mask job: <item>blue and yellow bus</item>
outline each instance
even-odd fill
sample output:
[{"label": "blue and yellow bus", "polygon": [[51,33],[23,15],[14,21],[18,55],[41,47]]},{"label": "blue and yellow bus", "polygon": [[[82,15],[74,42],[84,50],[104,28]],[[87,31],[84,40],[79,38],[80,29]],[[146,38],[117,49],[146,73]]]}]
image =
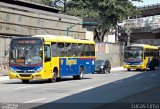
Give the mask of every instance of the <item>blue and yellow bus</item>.
[{"label": "blue and yellow bus", "polygon": [[151,68],[149,69],[154,70],[156,66],[160,65],[158,63],[158,58],[159,56],[158,51],[158,47],[144,44],[133,44],[135,45],[128,46],[124,48],[124,60],[123,65],[125,69],[126,67],[129,72],[131,69],[142,70],[146,70],[147,68]]},{"label": "blue and yellow bus", "polygon": [[50,83],[51,82],[54,82],[64,76],[73,76],[74,79],[82,79],[85,73],[93,73],[95,69],[95,43],[94,41],[75,39],[71,37],[67,36],[42,35],[38,35],[36,36],[29,37],[13,38],[11,41],[10,45],[9,66],[9,75],[10,79],[21,79],[23,83],[28,83],[30,79],[31,80],[36,79],[48,79]]}]

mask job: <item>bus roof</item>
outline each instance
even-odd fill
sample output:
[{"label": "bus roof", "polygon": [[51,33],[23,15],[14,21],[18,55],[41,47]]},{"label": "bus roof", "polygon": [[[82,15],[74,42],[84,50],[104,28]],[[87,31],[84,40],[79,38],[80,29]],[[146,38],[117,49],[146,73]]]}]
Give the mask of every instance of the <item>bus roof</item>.
[{"label": "bus roof", "polygon": [[133,47],[140,47],[147,48],[158,49],[158,47],[156,46],[154,46],[146,44],[133,44],[129,47],[135,46]]},{"label": "bus roof", "polygon": [[76,39],[70,36],[63,36],[49,35],[36,35],[31,37],[40,37],[44,39],[46,41],[60,42],[66,42],[70,43],[68,42],[75,43],[83,43],[96,44],[94,43],[96,42],[85,39]]}]

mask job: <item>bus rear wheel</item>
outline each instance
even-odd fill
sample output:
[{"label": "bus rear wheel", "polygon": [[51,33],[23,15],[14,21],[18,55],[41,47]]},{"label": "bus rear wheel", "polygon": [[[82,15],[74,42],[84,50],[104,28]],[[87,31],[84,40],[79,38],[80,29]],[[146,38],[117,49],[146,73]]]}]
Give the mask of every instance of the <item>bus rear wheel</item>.
[{"label": "bus rear wheel", "polygon": [[29,80],[22,80],[22,83],[25,84],[29,83]]},{"label": "bus rear wheel", "polygon": [[79,75],[77,75],[73,76],[73,79],[83,79],[84,73],[84,68],[82,67],[80,67]]}]

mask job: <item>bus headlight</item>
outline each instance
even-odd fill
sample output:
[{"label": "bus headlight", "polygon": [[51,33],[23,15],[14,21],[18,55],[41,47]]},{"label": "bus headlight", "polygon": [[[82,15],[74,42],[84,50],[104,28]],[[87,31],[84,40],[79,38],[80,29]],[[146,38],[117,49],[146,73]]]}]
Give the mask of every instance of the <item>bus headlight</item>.
[{"label": "bus headlight", "polygon": [[142,62],[139,64],[142,65],[144,63]]},{"label": "bus headlight", "polygon": [[35,71],[36,73],[41,72],[42,68],[41,66],[40,68],[39,68]]},{"label": "bus headlight", "polygon": [[105,68],[103,67],[105,66],[101,66],[101,69]]},{"label": "bus headlight", "polygon": [[16,71],[12,68],[11,67],[9,68],[12,73],[16,73]]}]

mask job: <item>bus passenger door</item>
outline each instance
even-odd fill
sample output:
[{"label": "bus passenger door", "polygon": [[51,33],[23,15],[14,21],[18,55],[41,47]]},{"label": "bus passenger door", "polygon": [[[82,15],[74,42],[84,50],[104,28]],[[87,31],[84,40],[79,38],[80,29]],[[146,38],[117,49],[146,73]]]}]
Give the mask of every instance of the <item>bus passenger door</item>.
[{"label": "bus passenger door", "polygon": [[45,44],[44,49],[44,74],[45,78],[52,78],[52,74],[51,63],[51,53],[50,44]]}]

